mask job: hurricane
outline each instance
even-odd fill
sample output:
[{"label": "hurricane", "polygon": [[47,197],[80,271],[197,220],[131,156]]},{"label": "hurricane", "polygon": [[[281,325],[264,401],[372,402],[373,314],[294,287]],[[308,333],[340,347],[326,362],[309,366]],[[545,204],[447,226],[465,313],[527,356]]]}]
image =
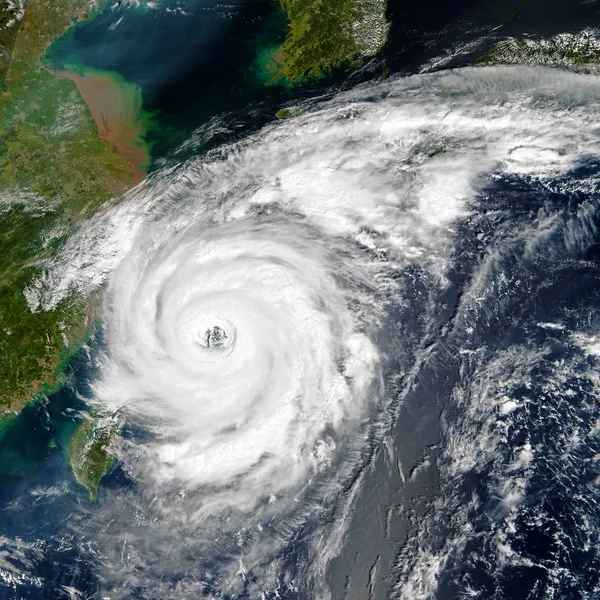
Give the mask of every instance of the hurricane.
[{"label": "hurricane", "polygon": [[[112,598],[130,597],[291,598],[329,598],[327,566],[343,547],[352,512],[380,455],[387,453],[407,395],[439,339],[445,336],[444,319],[455,319],[465,333],[471,327],[492,327],[486,303],[504,255],[493,246],[468,254],[470,263],[458,309],[446,308],[458,280],[456,262],[466,252],[460,241],[466,231],[486,243],[481,222],[500,212],[492,190],[499,181],[520,181],[548,193],[589,192],[596,183],[584,177],[567,184],[563,178],[596,155],[599,145],[600,81],[585,75],[536,68],[492,67],[420,75],[367,84],[307,103],[297,115],[181,163],[166,164],[119,203],[107,207],[66,244],[61,255],[26,291],[31,310],[50,310],[71,292],[102,292],[100,335],[88,350],[95,369],[86,401],[100,415],[118,415],[124,424],[122,436],[112,443],[129,490],[106,489],[93,518],[83,509],[80,516],[100,566],[105,591]],[[421,524],[421,549],[409,545],[396,566],[398,598],[430,598],[437,581],[435,567],[443,562],[425,543],[436,519]],[[490,424],[465,440],[451,427],[444,462],[451,471],[494,449],[494,429]],[[470,382],[480,390],[454,394],[475,423],[484,418],[465,397],[481,398],[488,371],[507,367],[484,363]],[[542,238],[514,225],[522,235],[511,252]],[[539,236],[558,225],[547,214]],[[209,126],[197,132],[197,138],[211,135]],[[291,558],[291,547],[303,558]]]},{"label": "hurricane", "polygon": [[[186,486],[204,486],[215,491],[213,501],[251,510],[257,499],[295,489],[297,483],[326,467],[335,448],[335,436],[360,415],[377,394],[378,355],[357,315],[361,308],[361,289],[370,285],[353,274],[352,264],[326,247],[301,222],[279,223],[266,218],[261,225],[230,223],[210,228],[183,230],[152,252],[152,259],[134,254],[120,268],[111,284],[109,345],[112,349],[95,394],[116,409],[123,405],[151,428],[157,423],[163,443],[152,449],[152,478],[161,484],[175,480]],[[334,269],[322,269],[323,262]]]}]

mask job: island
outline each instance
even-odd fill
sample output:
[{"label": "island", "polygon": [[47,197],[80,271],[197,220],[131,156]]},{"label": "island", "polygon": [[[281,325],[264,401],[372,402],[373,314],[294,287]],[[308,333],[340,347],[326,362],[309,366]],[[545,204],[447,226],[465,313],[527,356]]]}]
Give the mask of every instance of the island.
[{"label": "island", "polygon": [[112,414],[104,414],[92,411],[76,430],[71,439],[67,451],[69,462],[76,480],[81,485],[88,490],[90,501],[95,502],[97,498],[99,482],[113,465],[114,457],[110,447],[119,435],[122,427],[122,421],[118,413]]},{"label": "island", "polygon": [[[72,294],[55,306],[46,306],[34,286],[43,278],[44,268],[81,224],[108,203],[119,200],[125,192],[145,179],[152,159],[148,133],[155,125],[154,115],[144,111],[143,89],[118,73],[96,69],[71,59],[63,65],[54,52],[70,33],[109,6],[105,0],[35,0],[22,9],[20,3],[9,3],[0,9],[0,233],[0,433],[10,426],[11,419],[26,405],[58,390],[66,383],[65,368],[92,333],[99,316],[99,298]],[[282,0],[281,44],[263,50],[260,58],[263,84],[293,86],[328,75],[338,68],[354,68],[380,51],[388,36],[385,0]],[[69,443],[62,446],[77,482],[86,489],[92,502],[97,499],[98,484],[114,462],[111,450],[123,427],[121,419],[87,407]],[[276,114],[280,119],[298,115],[299,108],[289,107]],[[137,10],[148,10],[149,3],[141,2]]]},{"label": "island", "polygon": [[[149,125],[149,117],[142,111],[141,90],[117,74],[82,71],[79,67],[56,73],[44,58],[52,43],[70,28],[90,17],[96,5],[88,0],[39,0],[28,4],[24,14],[4,10],[0,15],[5,23],[12,19],[0,42],[4,58],[0,94],[0,353],[0,413],[4,429],[24,405],[59,388],[65,381],[65,367],[87,338],[96,318],[94,299],[73,295],[49,310],[36,301],[30,289],[31,282],[42,274],[44,262],[52,258],[82,220],[89,218],[104,204],[115,199],[143,179],[150,162],[150,154],[143,137]],[[84,476],[85,464],[77,458],[76,476],[94,498],[99,472],[105,470],[108,458],[98,468],[96,446],[84,456],[92,457],[90,473]],[[70,452],[71,457],[90,445],[84,439],[98,437],[89,420],[85,420],[76,433]]]}]

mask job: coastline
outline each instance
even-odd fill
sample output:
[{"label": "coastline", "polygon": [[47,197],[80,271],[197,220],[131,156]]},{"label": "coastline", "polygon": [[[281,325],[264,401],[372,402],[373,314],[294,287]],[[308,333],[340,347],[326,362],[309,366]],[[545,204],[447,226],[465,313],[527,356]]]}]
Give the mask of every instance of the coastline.
[{"label": "coastline", "polygon": [[74,82],[79,93],[85,102],[97,126],[99,138],[113,147],[118,154],[126,159],[131,168],[134,182],[138,183],[145,178],[151,161],[150,145],[143,138],[152,126],[152,116],[143,110],[142,89],[134,83],[129,82],[116,72],[74,67],[68,64],[65,69],[55,73]]}]

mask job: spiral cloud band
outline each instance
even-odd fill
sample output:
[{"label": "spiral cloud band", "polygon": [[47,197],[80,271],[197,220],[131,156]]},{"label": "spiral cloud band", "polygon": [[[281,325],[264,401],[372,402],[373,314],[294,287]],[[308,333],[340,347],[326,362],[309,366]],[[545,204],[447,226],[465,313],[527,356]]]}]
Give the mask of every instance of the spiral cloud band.
[{"label": "spiral cloud band", "polygon": [[[356,319],[349,307],[350,295],[343,285],[345,262],[323,247],[319,240],[302,237],[303,223],[288,225],[275,223],[259,226],[236,222],[205,230],[193,228],[168,238],[149,258],[144,259],[145,248],[133,253],[120,268],[112,286],[109,337],[111,353],[98,395],[117,406],[123,402],[151,427],[158,424],[165,441],[155,449],[153,476],[163,480],[175,478],[188,484],[225,488],[237,507],[249,507],[263,493],[274,495],[326,465],[335,446],[331,434],[363,410],[377,367],[377,354],[369,338],[356,327]],[[323,259],[336,266],[337,275],[321,268]],[[231,482],[237,493],[231,494]]]},{"label": "spiral cloud band", "polygon": [[[63,257],[25,291],[32,310],[48,309],[74,290],[88,292],[108,280],[104,309],[105,341],[91,402],[103,411],[119,411],[146,435],[122,441],[118,458],[139,486],[141,496],[127,510],[118,499],[122,523],[113,523],[115,538],[143,508],[146,538],[169,539],[172,564],[140,542],[130,559],[135,565],[123,575],[122,543],[104,554],[116,590],[135,570],[146,572],[144,585],[162,571],[184,571],[177,594],[153,581],[155,597],[186,597],[210,588],[218,597],[251,568],[259,591],[280,589],[277,556],[298,528],[326,506],[343,513],[336,499],[349,479],[355,482],[364,447],[375,443],[391,419],[399,357],[410,367],[409,338],[400,315],[411,281],[421,286],[415,321],[425,324],[447,282],[456,223],[467,218],[496,176],[518,175],[543,184],[576,167],[599,146],[598,130],[587,126],[591,107],[600,102],[600,85],[595,78],[541,69],[483,68],[399,79],[347,92],[206,157],[158,173],[127,200],[96,217],[65,248]],[[233,546],[219,546],[220,568],[206,558],[215,539],[235,539]],[[320,551],[310,568],[322,574],[329,553]],[[210,585],[196,578],[199,563],[211,574]],[[327,531],[317,538],[334,553]],[[178,536],[187,540],[177,555]],[[199,539],[195,555],[189,545]]]}]

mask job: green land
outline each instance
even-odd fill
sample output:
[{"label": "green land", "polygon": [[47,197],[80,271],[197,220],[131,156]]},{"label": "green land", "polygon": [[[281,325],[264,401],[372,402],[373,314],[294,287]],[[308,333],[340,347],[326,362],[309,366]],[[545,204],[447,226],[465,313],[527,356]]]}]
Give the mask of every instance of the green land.
[{"label": "green land", "polygon": [[[0,95],[0,353],[0,412],[15,412],[38,394],[49,392],[62,384],[64,365],[80,345],[93,320],[93,311],[87,299],[74,296],[63,301],[51,310],[44,310],[28,301],[25,292],[33,279],[41,273],[43,262],[51,258],[81,220],[92,215],[104,203],[118,197],[140,179],[149,154],[139,145],[148,121],[138,118],[134,133],[128,132],[129,140],[135,140],[138,163],[125,153],[118,152],[121,139],[103,139],[93,103],[77,89],[84,74],[56,73],[43,61],[50,44],[78,22],[89,17],[89,0],[39,0],[28,4],[14,47],[13,54]],[[131,113],[141,112],[140,92],[129,87],[115,75],[111,89],[109,76],[102,76],[105,93],[118,99],[119,118],[135,120]]]},{"label": "green land", "polygon": [[22,9],[18,2],[4,2],[0,4],[0,85],[3,80],[7,69],[19,28],[22,17]]},{"label": "green land", "polygon": [[276,118],[281,119],[286,119],[291,118],[298,115],[302,113],[302,108],[299,106],[293,106],[284,108],[278,110],[276,114]]},{"label": "green land", "polygon": [[117,415],[101,415],[91,412],[89,420],[84,420],[72,437],[68,447],[68,459],[77,482],[88,490],[92,502],[96,501],[99,482],[112,466],[114,459],[110,451],[110,445],[121,432],[122,423]]},{"label": "green land", "polygon": [[287,34],[282,44],[263,49],[257,59],[257,70],[262,81],[268,85],[297,85],[309,79],[322,77],[343,66],[358,66],[366,58],[375,56],[385,44],[390,26],[386,21],[386,0],[279,0],[288,20]]},{"label": "green land", "polygon": [[[4,430],[25,404],[57,389],[65,383],[64,368],[86,338],[95,319],[93,299],[73,295],[48,310],[26,294],[31,282],[42,273],[44,263],[56,254],[81,221],[93,215],[103,204],[117,198],[143,178],[150,161],[149,149],[143,140],[152,120],[142,109],[141,89],[116,74],[94,71],[71,66],[56,72],[45,58],[50,45],[70,28],[89,18],[93,4],[86,0],[37,0],[29,3],[19,26],[18,20],[0,36],[0,50],[5,61],[0,63],[0,244],[0,420]],[[113,461],[105,452],[106,427],[97,428],[94,420],[81,423],[70,445],[69,458],[76,478],[95,497],[98,482]],[[6,12],[0,12],[0,23],[9,21]],[[12,60],[6,60],[12,50]]]},{"label": "green land", "polygon": [[[93,16],[105,0],[29,0],[24,16],[13,5],[0,8],[0,433],[8,428],[16,415],[28,403],[65,385],[65,367],[87,338],[95,320],[95,300],[74,294],[55,305],[44,305],[31,286],[43,273],[44,265],[53,258],[82,221],[93,215],[102,205],[116,199],[144,178],[150,163],[150,148],[145,139],[154,121],[142,108],[142,90],[116,73],[100,71],[76,64],[55,65],[51,62],[52,48],[69,30]],[[355,66],[379,52],[386,40],[389,26],[385,19],[386,1],[378,0],[280,0],[288,23],[282,43],[263,51],[257,61],[259,74],[264,84],[297,85],[309,79],[322,77],[343,66]],[[66,451],[76,480],[89,491],[91,500],[96,500],[98,484],[114,461],[108,448],[123,426],[115,416],[92,413],[76,428]],[[296,106],[279,111],[278,118],[292,117],[299,112]]]}]

